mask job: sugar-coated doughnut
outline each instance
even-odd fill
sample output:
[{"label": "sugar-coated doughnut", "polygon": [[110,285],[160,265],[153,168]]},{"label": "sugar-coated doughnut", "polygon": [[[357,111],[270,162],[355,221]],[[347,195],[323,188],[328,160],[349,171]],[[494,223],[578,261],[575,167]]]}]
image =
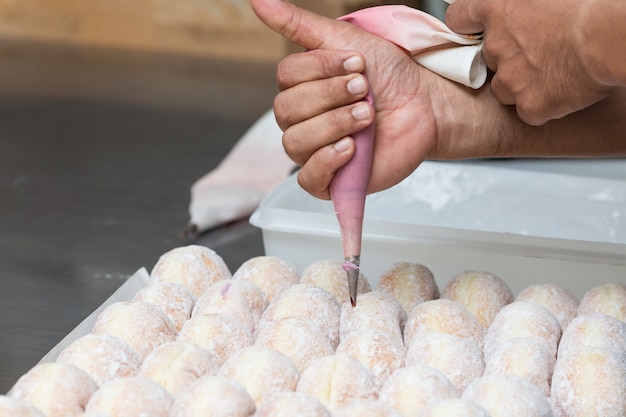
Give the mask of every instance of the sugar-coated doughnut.
[{"label": "sugar-coated doughnut", "polygon": [[395,370],[382,386],[379,395],[379,400],[388,404],[395,408],[404,416],[412,416],[417,414],[422,408],[435,401],[443,399],[459,397],[460,394],[448,378],[439,371],[434,368],[423,365],[406,367]]},{"label": "sugar-coated doughnut", "polygon": [[253,417],[291,417],[295,416],[302,417],[331,417],[330,413],[322,403],[314,397],[300,392],[278,392],[271,395],[268,400],[259,407]]},{"label": "sugar-coated doughnut", "polygon": [[593,313],[599,313],[609,315],[626,322],[626,284],[616,283],[597,285],[585,293],[580,301],[578,311],[578,315],[583,315]]},{"label": "sugar-coated doughnut", "polygon": [[491,354],[485,365],[484,375],[497,374],[510,374],[519,376],[524,378],[535,384],[547,398],[550,396],[550,383],[556,359],[553,354],[542,340],[526,338],[504,340]]},{"label": "sugar-coated doughnut", "polygon": [[97,412],[109,415],[113,417],[131,417],[135,416],[168,417],[170,409],[174,399],[172,395],[164,388],[155,382],[147,378],[140,376],[117,379],[109,382],[100,387],[89,400],[85,409],[88,412]]},{"label": "sugar-coated doughnut", "polygon": [[488,272],[467,270],[457,274],[446,286],[441,294],[441,298],[453,300],[459,303],[473,313],[480,323],[486,328],[490,326],[497,313],[506,305],[510,303],[514,300],[514,295],[508,286],[500,277]]},{"label": "sugar-coated doughnut", "polygon": [[445,299],[439,299],[435,300],[427,301],[416,306],[408,316],[404,331],[404,343],[409,348],[413,338],[419,333],[425,331],[440,332],[454,335],[463,338],[467,338],[471,339],[479,346],[483,346],[484,329],[473,314],[462,305],[456,301]]},{"label": "sugar-coated doughnut", "polygon": [[416,416],[417,417],[491,417],[485,409],[473,400],[460,398],[450,398],[446,399],[438,400],[429,404],[420,410]]},{"label": "sugar-coated doughnut", "polygon": [[107,306],[98,316],[92,330],[93,334],[109,334],[119,337],[135,349],[143,360],[153,349],[161,344],[175,340],[177,332],[173,323],[161,309],[152,304],[139,301],[130,302],[122,301]]},{"label": "sugar-coated doughnut", "polygon": [[12,398],[5,395],[0,395],[0,416],[13,417],[46,417],[37,408],[28,401],[16,398]]},{"label": "sugar-coated doughnut", "polygon": [[183,325],[190,317],[196,301],[196,296],[186,287],[181,284],[173,282],[164,281],[151,283],[137,292],[131,301],[141,301],[153,304],[160,308],[170,319],[173,323],[177,332],[181,329]]},{"label": "sugar-coated doughnut", "polygon": [[118,337],[104,333],[102,334],[88,334],[79,338],[63,349],[57,358],[57,362],[72,364],[86,371],[95,381],[99,385],[118,378],[135,376],[139,371],[142,362],[139,353],[127,343]]},{"label": "sugar-coated doughnut", "polygon": [[298,368],[290,358],[274,349],[256,346],[251,346],[240,350],[230,357],[222,366],[218,375],[238,381],[248,392],[257,407],[261,405],[276,392],[295,391],[299,376]]},{"label": "sugar-coated doughnut", "polygon": [[29,370],[26,374],[22,375],[7,394],[9,397],[27,401],[48,417],[73,417],[84,411],[85,406],[98,387],[97,383],[90,377],[88,373],[73,365],[64,363],[51,362],[38,364]]},{"label": "sugar-coated doughnut", "polygon": [[376,289],[393,295],[401,304],[407,314],[411,311],[414,306],[423,302],[439,298],[440,294],[439,288],[430,269],[421,264],[412,262],[399,262],[391,265],[382,273],[377,285]]},{"label": "sugar-coated doughnut", "polygon": [[626,352],[608,349],[592,348],[581,348],[557,360],[552,379],[552,389],[551,393],[554,407],[560,415],[568,417],[599,416],[606,417],[622,417],[626,415]]},{"label": "sugar-coated doughnut", "polygon": [[252,283],[259,287],[265,294],[270,303],[274,301],[284,291],[291,286],[298,283],[300,279],[300,275],[295,267],[289,263],[277,257],[271,256],[257,256],[247,260],[237,269],[233,275],[233,279],[241,279]]},{"label": "sugar-coated doughnut", "polygon": [[516,301],[506,306],[500,311],[487,331],[485,338],[483,350],[485,362],[488,362],[491,354],[502,343],[509,339],[524,338],[536,339],[544,342],[549,350],[551,356],[556,357],[557,348],[561,335],[561,330],[559,322],[551,312],[541,305],[531,302]]},{"label": "sugar-coated doughnut", "polygon": [[425,331],[415,337],[407,351],[405,366],[427,365],[440,371],[449,379],[458,391],[462,392],[471,381],[482,375],[485,367],[483,360],[482,347],[478,346],[472,339],[460,337],[446,333]]},{"label": "sugar-coated doughnut", "polygon": [[239,350],[253,344],[253,339],[250,330],[240,322],[230,317],[223,314],[214,314],[204,315],[200,314],[194,316],[185,323],[176,340],[195,344],[209,351],[214,357],[220,367],[232,355]]},{"label": "sugar-coated doughnut", "polygon": [[404,366],[406,354],[406,349],[402,342],[388,332],[372,330],[368,331],[351,332],[344,340],[342,340],[335,353],[338,354],[347,354],[353,356],[367,367],[374,375],[378,384],[381,385],[395,370]]},{"label": "sugar-coated doughnut", "polygon": [[626,322],[619,320],[612,316],[598,313],[593,313],[577,317],[571,321],[569,326],[564,330],[558,348],[558,358],[562,358],[568,354],[579,349],[592,347],[597,348],[605,348],[626,351]]},{"label": "sugar-coated doughnut", "polygon": [[212,417],[248,417],[253,415],[256,409],[254,402],[247,391],[241,384],[234,380],[218,376],[204,376],[193,383],[183,390],[176,398],[170,412],[170,417],[205,417],[209,415]]},{"label": "sugar-coated doughnut", "polygon": [[476,402],[486,409],[491,417],[552,417],[553,413],[550,403],[537,386],[525,379],[516,375],[502,374],[483,375],[473,381],[462,394],[462,398],[472,400]]},{"label": "sugar-coated doughnut", "polygon": [[356,400],[338,409],[333,413],[333,417],[403,417],[397,410],[385,402],[372,400]]},{"label": "sugar-coated doughnut", "polygon": [[376,290],[364,294],[359,297],[356,306],[352,306],[350,301],[345,302],[341,307],[339,334],[341,341],[351,333],[357,331],[372,330],[387,331],[397,337],[399,341],[402,341],[402,334],[407,318],[404,308],[402,306],[394,296],[386,292]]},{"label": "sugar-coated doughnut", "polygon": [[554,283],[544,283],[531,285],[521,290],[514,301],[528,301],[537,303],[548,309],[557,319],[561,326],[562,330],[566,328],[570,321],[577,316],[578,304],[578,298],[568,290]]},{"label": "sugar-coated doughnut", "polygon": [[288,356],[295,364],[299,371],[305,368],[311,360],[319,357],[328,355],[333,353],[333,348],[327,337],[314,322],[301,317],[287,317],[265,323],[261,328],[255,344],[256,346],[272,348]]},{"label": "sugar-coated doughnut", "polygon": [[[307,266],[301,274],[300,283],[316,285],[324,289],[334,296],[340,305],[350,300],[349,290],[346,272],[343,268],[343,262],[335,259],[326,259],[317,261]],[[371,287],[367,277],[359,270],[359,277],[357,285],[357,294],[362,294],[371,291]]]},{"label": "sugar-coated doughnut", "polygon": [[189,342],[175,341],[160,345],[156,348],[147,356],[142,365],[139,374],[156,382],[165,388],[175,397],[183,388],[204,375],[214,375],[218,373],[220,368],[216,358],[207,350]]},{"label": "sugar-coated doughnut", "polygon": [[366,400],[377,400],[379,388],[373,373],[367,367],[354,357],[346,354],[334,354],[312,360],[306,368],[302,370],[297,386],[297,391],[313,396],[326,406],[331,412],[349,403],[359,399]]},{"label": "sugar-coated doughnut", "polygon": [[308,284],[295,284],[287,289],[267,307],[260,320],[259,328],[261,329],[268,324],[277,320],[289,317],[299,317],[314,323],[327,338],[333,349],[335,349],[339,342],[339,331],[341,306],[330,293],[323,289],[314,285]]},{"label": "sugar-coated doughnut", "polygon": [[257,330],[261,316],[269,304],[264,292],[260,288],[253,284],[243,280],[229,279],[219,281],[207,288],[197,302],[192,314],[225,314],[241,322],[249,328],[253,337],[256,338]]},{"label": "sugar-coated doughnut", "polygon": [[195,296],[199,297],[206,288],[218,280],[231,278],[232,274],[221,256],[214,251],[206,247],[199,245],[189,245],[175,248],[163,254],[158,260],[151,271],[150,275],[153,282],[159,282],[163,281],[174,282],[181,284],[190,289]]}]

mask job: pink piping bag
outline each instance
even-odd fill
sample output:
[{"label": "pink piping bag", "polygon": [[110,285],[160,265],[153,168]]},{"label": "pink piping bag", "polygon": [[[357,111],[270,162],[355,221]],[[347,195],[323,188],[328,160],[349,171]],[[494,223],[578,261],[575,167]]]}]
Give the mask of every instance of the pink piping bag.
[{"label": "pink piping bag", "polygon": [[[355,142],[355,153],[349,162],[337,171],[330,185],[330,192],[338,222],[340,226],[345,261],[343,267],[347,274],[351,304],[355,307],[356,303],[358,281],[360,270],[360,261],[363,223],[366,196],[372,162],[375,133],[375,121],[366,128],[352,135]],[[371,89],[365,100],[374,105]]]},{"label": "pink piping bag", "polygon": [[[479,88],[486,80],[487,70],[481,54],[481,41],[480,37],[459,35],[447,28],[443,22],[428,14],[406,6],[380,6],[363,9],[339,18],[367,31],[389,40],[409,52],[415,61],[434,72],[447,78],[473,88]],[[366,128],[352,135],[355,142],[355,153],[349,162],[337,171],[330,185],[330,193],[340,228],[345,262],[343,267],[347,274],[351,304],[356,306],[365,203],[371,169],[375,136],[375,122]],[[374,106],[374,99],[371,88],[365,100]],[[426,48],[430,51],[422,53]]]}]

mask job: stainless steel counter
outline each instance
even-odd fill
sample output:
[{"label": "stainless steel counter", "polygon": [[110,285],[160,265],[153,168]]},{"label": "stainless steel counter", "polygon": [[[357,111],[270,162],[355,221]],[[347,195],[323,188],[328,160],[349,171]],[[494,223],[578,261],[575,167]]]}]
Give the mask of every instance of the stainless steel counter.
[{"label": "stainless steel counter", "polygon": [[[192,182],[216,166],[247,128],[271,106],[275,92],[274,65],[205,60],[165,56],[144,56],[136,53],[12,43],[0,45],[0,395],[6,392],[14,382],[140,267],[151,268],[161,254],[174,247],[190,243],[178,235],[188,220],[189,188]],[[261,232],[244,220],[200,236],[198,242],[217,250],[233,271],[246,259],[263,253]]]}]

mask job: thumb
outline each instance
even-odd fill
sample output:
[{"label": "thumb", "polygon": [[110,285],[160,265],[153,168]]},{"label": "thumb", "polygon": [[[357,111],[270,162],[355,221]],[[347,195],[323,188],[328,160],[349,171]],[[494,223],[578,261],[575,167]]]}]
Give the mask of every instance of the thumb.
[{"label": "thumb", "polygon": [[281,0],[250,0],[251,7],[255,13],[264,24],[277,33],[289,40],[307,49],[345,49],[348,45],[349,38],[348,34],[355,29],[352,25],[323,16],[314,13],[300,8],[291,3]]}]

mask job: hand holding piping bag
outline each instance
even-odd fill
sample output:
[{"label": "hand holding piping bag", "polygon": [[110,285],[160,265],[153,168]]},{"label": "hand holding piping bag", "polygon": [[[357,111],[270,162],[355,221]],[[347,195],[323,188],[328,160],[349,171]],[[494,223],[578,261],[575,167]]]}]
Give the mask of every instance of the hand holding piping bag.
[{"label": "hand holding piping bag", "polygon": [[[277,0],[251,0],[252,6],[259,17],[271,28],[307,49],[355,50],[364,51],[368,65],[376,65],[377,57],[369,58],[366,51],[387,51],[381,64],[388,66],[407,59],[406,49],[413,55],[414,48],[428,47],[451,44],[450,35],[454,35],[440,22],[426,17],[414,9],[393,7],[375,8],[364,11],[360,17],[371,18],[373,9],[377,9],[372,24],[364,24],[378,30],[399,23],[410,25],[422,19],[432,25],[425,30],[427,41],[422,41],[423,35],[417,30],[417,37],[409,33],[406,45],[398,43],[397,32],[377,33],[391,39],[404,49],[394,47],[390,50],[390,45],[381,36],[368,36],[358,29],[314,14]],[[354,143],[344,152],[345,160],[340,159],[330,189],[335,205],[342,231],[346,264],[351,292],[352,304],[356,302],[356,288],[365,196],[368,190],[371,168],[376,169],[376,163],[372,164],[372,155],[377,145],[374,141],[373,106],[373,92],[371,88],[367,91],[370,117],[361,118],[361,130],[345,132],[353,135]],[[426,96],[424,103],[416,102],[424,117],[406,129],[407,133],[417,127],[424,130],[423,136],[432,138],[434,119],[428,108],[430,104]],[[384,73],[379,71],[377,80],[370,80],[372,86],[389,84]],[[314,117],[304,118],[300,123],[318,123],[324,121]],[[343,18],[355,24],[360,16],[353,14]],[[402,124],[388,128],[392,132],[402,134]],[[383,93],[382,105],[377,103],[377,111],[384,112],[386,107]],[[398,98],[391,92],[389,96],[392,105],[398,105]],[[420,77],[419,70],[410,68],[411,77]],[[410,97],[414,99],[421,92],[415,91]],[[296,83],[306,84],[306,79],[299,79]],[[282,81],[289,86],[288,75]],[[289,155],[298,163],[298,155]],[[286,126],[294,126],[293,121],[287,121]],[[416,167],[422,160],[417,160],[412,168]],[[388,73],[390,79],[398,74]],[[393,123],[393,117],[388,117],[389,122]],[[478,42],[470,38],[470,44]],[[433,33],[444,33],[433,37]],[[418,30],[422,25],[414,25]],[[282,79],[279,72],[279,85]],[[388,20],[380,18],[387,16]]]},{"label": "hand holding piping bag", "polygon": [[[416,61],[441,75],[474,88],[479,88],[485,83],[487,73],[486,67],[480,54],[480,39],[472,36],[460,36],[447,29],[441,22],[422,12],[403,6],[381,6],[361,10],[341,18],[371,33],[377,34],[410,52]],[[347,273],[351,303],[356,306],[358,280],[360,271],[361,245],[365,203],[372,162],[375,136],[375,121],[369,126],[353,135],[356,148],[354,155],[350,161],[337,171],[330,185],[330,191],[341,231],[345,262],[343,266]],[[447,49],[436,50],[420,55],[421,50],[447,44]],[[370,89],[365,99],[371,106],[375,108],[373,95]],[[450,47],[449,44],[457,44],[461,47]]]}]

